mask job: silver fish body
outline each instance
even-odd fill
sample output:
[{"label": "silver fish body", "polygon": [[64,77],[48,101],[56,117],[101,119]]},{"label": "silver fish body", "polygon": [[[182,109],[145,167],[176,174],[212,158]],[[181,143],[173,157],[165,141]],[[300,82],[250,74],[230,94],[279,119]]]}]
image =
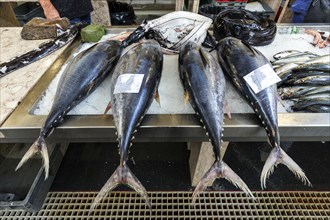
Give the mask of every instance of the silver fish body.
[{"label": "silver fish body", "polygon": [[68,65],[64,71],[59,81],[52,107],[42,127],[38,138],[23,157],[16,169],[20,168],[34,153],[40,151],[43,157],[46,175],[45,178],[49,177],[48,176],[49,163],[47,149],[45,140],[57,126],[59,126],[63,120],[63,117],[75,106],[93,91],[103,80],[107,76],[108,76],[118,60],[121,48],[118,41],[107,41],[95,45],[88,49],[78,54]]},{"label": "silver fish body", "polygon": [[[160,45],[155,40],[148,40],[140,42],[123,52],[114,71],[111,81],[111,105],[118,138],[120,159],[120,164],[116,170],[103,187],[93,202],[92,209],[107,195],[107,193],[118,185],[125,184],[131,187],[143,197],[150,206],[148,197],[145,189],[140,182],[129,169],[127,165],[129,147],[132,145],[132,141],[137,128],[143,119],[155,96],[160,82],[163,62],[163,56]],[[122,76],[129,76],[127,82],[134,79],[130,77],[141,76],[142,80],[139,88],[137,92],[130,92],[127,90],[116,91],[116,87],[119,86]]]},{"label": "silver fish body", "polygon": [[303,53],[305,54],[294,55],[285,57],[281,59],[273,61],[272,64],[273,65],[280,65],[278,64],[284,65],[290,63],[302,64],[315,58],[319,56],[318,55],[312,54],[307,54]]},{"label": "silver fish body", "polygon": [[278,60],[288,56],[293,55],[301,52],[297,50],[287,50],[285,51],[281,51],[273,55],[273,58],[276,60]]},{"label": "silver fish body", "polygon": [[276,84],[268,87],[256,94],[245,81],[244,76],[264,65],[270,64],[266,58],[257,50],[251,47],[245,43],[235,38],[227,37],[219,42],[218,51],[220,63],[224,71],[242,95],[246,99],[257,115],[266,131],[270,143],[273,149],[266,161],[261,174],[261,184],[262,188],[266,187],[266,180],[272,172],[275,166],[280,163],[284,164],[300,179],[306,184],[310,184],[302,169],[280,148],[280,135],[278,127],[277,110],[277,95]]}]

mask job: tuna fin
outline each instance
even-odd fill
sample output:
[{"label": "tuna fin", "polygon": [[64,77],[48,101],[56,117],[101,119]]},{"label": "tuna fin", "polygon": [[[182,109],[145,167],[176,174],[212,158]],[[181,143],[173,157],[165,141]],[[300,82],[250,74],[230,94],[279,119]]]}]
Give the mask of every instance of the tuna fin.
[{"label": "tuna fin", "polygon": [[132,188],[133,189],[144,198],[148,206],[151,207],[149,199],[146,190],[141,183],[136,177],[130,170],[126,164],[125,162],[122,166],[118,166],[118,167],[102,188],[94,200],[93,205],[92,203],[90,211],[93,211],[98,204],[105,198],[110,191],[116,187],[121,184],[125,184]]},{"label": "tuna fin", "polygon": [[224,105],[224,111],[226,115],[227,113],[228,118],[231,119],[231,117],[232,119],[230,110],[227,100]]},{"label": "tuna fin", "polygon": [[187,104],[188,103],[190,98],[188,93],[186,90],[184,93],[184,102],[186,106]]},{"label": "tuna fin", "polygon": [[49,159],[48,152],[45,140],[43,137],[39,136],[39,137],[32,145],[25,154],[17,166],[15,170],[16,171],[26,163],[32,156],[38,152],[40,152],[42,157],[44,169],[45,169],[45,180],[48,178],[49,174]]},{"label": "tuna fin", "polygon": [[215,179],[220,178],[224,178],[226,179],[238,188],[245,192],[246,194],[250,196],[254,199],[254,197],[252,193],[248,187],[240,177],[223,161],[216,161],[212,166],[204,175],[197,185],[195,189],[193,194],[192,203],[195,203],[197,198],[201,192],[205,190],[207,186],[213,183]]},{"label": "tuna fin", "polygon": [[157,92],[156,90],[155,99],[159,105],[159,107],[161,107],[160,98],[158,90]]},{"label": "tuna fin", "polygon": [[262,189],[266,188],[266,181],[270,175],[274,171],[274,167],[275,167],[279,164],[283,164],[287,166],[295,175],[295,176],[305,184],[311,187],[312,185],[309,180],[306,176],[304,172],[299,166],[290,156],[285,153],[283,149],[279,148],[273,148],[265,163],[262,171],[260,180]]},{"label": "tuna fin", "polygon": [[112,102],[110,101],[107,106],[104,112],[104,115],[106,115],[106,114],[112,107]]}]

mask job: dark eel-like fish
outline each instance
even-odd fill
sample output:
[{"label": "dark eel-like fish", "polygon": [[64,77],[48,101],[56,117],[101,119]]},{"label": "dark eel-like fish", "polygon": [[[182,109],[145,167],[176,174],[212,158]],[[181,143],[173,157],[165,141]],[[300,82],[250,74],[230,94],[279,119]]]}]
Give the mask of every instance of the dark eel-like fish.
[{"label": "dark eel-like fish", "polygon": [[225,93],[226,89],[225,80],[222,70],[217,59],[210,53],[193,42],[190,42],[181,49],[179,56],[179,63],[180,77],[185,90],[185,94],[189,96],[191,104],[195,111],[201,118],[201,122],[204,126],[206,133],[209,137],[212,145],[216,160],[210,169],[204,175],[197,185],[193,194],[193,203],[194,203],[198,195],[210,184],[217,178],[224,178],[248,194],[253,197],[251,192],[248,187],[240,177],[222,160],[221,149],[224,112]]},{"label": "dark eel-like fish", "polygon": [[45,57],[50,54],[72,41],[77,35],[79,33],[80,27],[81,26],[73,26],[73,27],[65,31],[59,36],[53,40],[44,43],[38,46],[38,48],[30,51],[22,55],[18,56],[7,62],[5,62],[0,64],[0,78],[14,71],[30,64]]},{"label": "dark eel-like fish", "polygon": [[[146,40],[132,45],[125,50],[119,60],[114,72],[111,82],[111,107],[113,112],[113,116],[117,132],[119,146],[120,164],[118,167],[99,192],[90,209],[93,210],[96,206],[107,194],[110,191],[120,184],[125,184],[132,188],[144,198],[150,207],[150,204],[146,190],[142,184],[130,170],[127,164],[129,149],[132,143],[136,129],[140,124],[152,102],[156,95],[161,76],[163,61],[163,54],[160,46],[155,40]],[[141,77],[142,80],[137,92],[129,92],[130,84],[120,90],[115,90],[120,87],[120,83],[124,77],[127,77],[127,81],[134,81],[134,77]]]},{"label": "dark eel-like fish", "polygon": [[266,161],[261,174],[261,187],[266,188],[266,180],[273,171],[275,166],[281,163],[287,166],[295,175],[298,178],[305,184],[311,185],[303,170],[280,148],[280,136],[278,127],[277,108],[277,96],[276,83],[262,90],[256,94],[245,81],[243,77],[262,66],[266,65],[270,65],[267,59],[257,50],[253,48],[246,43],[238,39],[232,37],[228,37],[219,42],[218,50],[219,60],[222,67],[227,76],[229,77],[240,93],[248,102],[258,116],[268,136],[269,141],[273,149]]},{"label": "dark eel-like fish", "polygon": [[272,43],[276,35],[277,28],[275,22],[269,19],[264,18],[257,14],[244,9],[238,9],[232,8],[223,10],[218,14],[215,20],[213,25],[215,38],[219,40],[229,36],[235,37],[245,41],[246,42],[251,45],[258,46],[268,45],[268,44]]},{"label": "dark eel-like fish", "polygon": [[115,65],[120,53],[121,48],[119,41],[104,41],[106,42],[99,43],[80,53],[72,60],[65,69],[59,81],[52,107],[43,126],[42,127],[38,138],[29,149],[18,164],[16,170],[20,168],[25,162],[37,152],[41,152],[45,170],[45,179],[47,179],[49,172],[49,161],[47,148],[45,139],[49,136],[56,127],[60,125],[63,120],[63,117],[75,106],[92,92],[103,80],[111,71]]}]

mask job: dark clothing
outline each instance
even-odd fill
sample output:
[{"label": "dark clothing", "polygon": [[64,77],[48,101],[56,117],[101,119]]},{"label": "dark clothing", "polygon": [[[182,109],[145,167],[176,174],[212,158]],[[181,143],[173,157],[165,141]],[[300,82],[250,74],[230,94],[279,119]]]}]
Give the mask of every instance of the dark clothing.
[{"label": "dark clothing", "polygon": [[293,19],[293,23],[330,23],[330,0],[296,0],[291,7],[291,11],[295,12],[294,13]]},{"label": "dark clothing", "polygon": [[307,23],[330,23],[330,0],[313,0],[313,1],[309,8],[308,12],[305,17],[304,22]]},{"label": "dark clothing", "polygon": [[93,10],[92,3],[91,5],[91,0],[51,0],[52,3],[59,13],[61,17],[66,17],[70,19],[77,18],[89,15]]}]

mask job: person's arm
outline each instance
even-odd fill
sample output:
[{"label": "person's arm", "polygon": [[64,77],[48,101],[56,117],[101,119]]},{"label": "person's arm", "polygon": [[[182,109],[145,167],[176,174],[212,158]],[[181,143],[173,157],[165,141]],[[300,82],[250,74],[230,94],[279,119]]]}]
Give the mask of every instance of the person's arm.
[{"label": "person's arm", "polygon": [[60,16],[57,10],[51,2],[50,0],[39,0],[39,2],[41,6],[43,9],[45,15],[47,19],[55,19],[60,18]]}]

